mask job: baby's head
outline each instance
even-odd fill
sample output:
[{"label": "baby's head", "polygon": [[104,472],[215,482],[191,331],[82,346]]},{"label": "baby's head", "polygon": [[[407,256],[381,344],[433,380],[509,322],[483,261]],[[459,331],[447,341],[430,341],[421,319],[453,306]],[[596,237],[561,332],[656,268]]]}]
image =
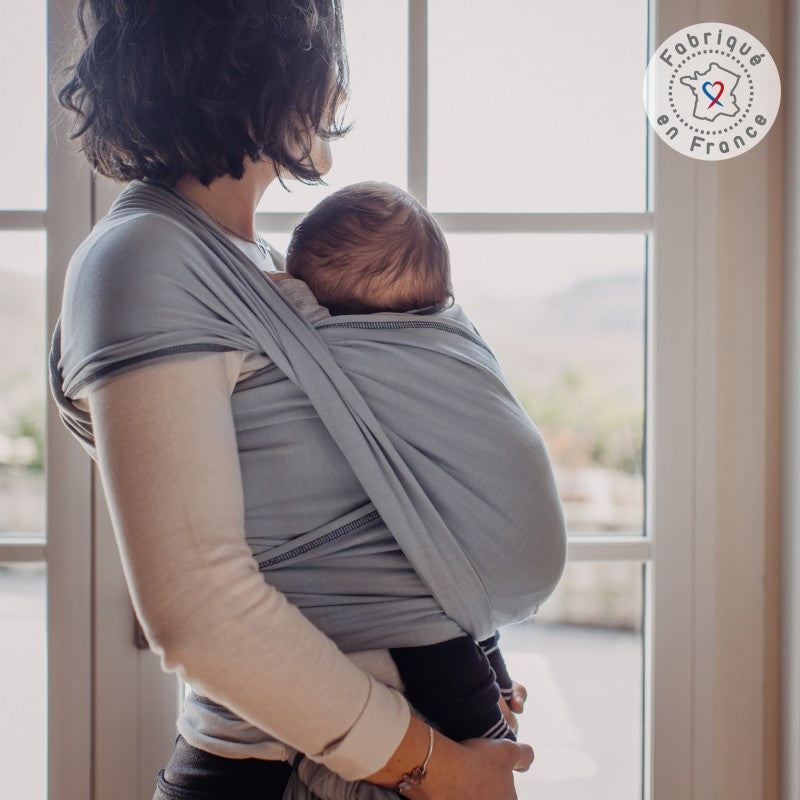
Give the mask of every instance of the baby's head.
[{"label": "baby's head", "polygon": [[453,300],[447,245],[443,233],[431,215],[408,193],[389,183],[369,181],[347,186],[335,192],[316,205],[296,227],[286,252],[286,270],[293,276],[306,282],[320,304],[327,307],[332,314],[355,314],[382,311],[406,311],[432,306],[441,311]]}]

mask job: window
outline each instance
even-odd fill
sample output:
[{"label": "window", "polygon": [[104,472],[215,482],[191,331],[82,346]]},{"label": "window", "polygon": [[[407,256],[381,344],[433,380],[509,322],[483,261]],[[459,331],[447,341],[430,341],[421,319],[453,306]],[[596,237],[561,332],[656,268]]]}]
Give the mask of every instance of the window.
[{"label": "window", "polygon": [[[533,621],[503,629],[502,644],[513,675],[530,688],[520,734],[537,748],[536,766],[516,779],[520,798],[707,799],[717,790],[733,800],[771,796],[775,667],[765,650],[775,633],[762,626],[777,602],[761,578],[777,561],[777,489],[763,477],[775,470],[777,446],[771,420],[776,382],[776,256],[766,243],[777,239],[775,178],[782,173],[777,124],[770,139],[732,165],[705,169],[654,142],[641,103],[641,82],[649,53],[669,33],[712,12],[689,2],[531,3],[522,0],[344,0],[352,74],[351,135],[333,144],[335,164],[326,187],[270,186],[258,211],[258,228],[281,251],[302,213],[337,186],[371,177],[406,187],[433,210],[451,245],[456,296],[497,355],[517,394],[547,438],[569,522],[569,560],[563,581]],[[53,66],[70,40],[77,0],[51,0],[45,38],[45,2],[25,4],[1,41],[21,68],[1,78],[15,93],[19,124],[0,132],[0,165],[9,178],[0,190],[1,326],[12,346],[0,361],[0,635],[15,643],[15,657],[0,664],[0,675],[32,725],[28,759],[44,758],[44,609],[47,602],[48,798],[151,798],[154,777],[172,747],[182,688],[134,638],[133,617],[98,474],[48,402],[41,360],[57,317],[67,260],[121,188],[90,174],[65,140],[52,96],[45,116],[44,47]],[[781,0],[758,6],[726,0],[722,9],[778,52],[763,20],[780,29]],[[21,776],[13,740],[0,739],[3,774]],[[45,781],[40,767],[25,785],[14,785],[18,796],[43,798]]]},{"label": "window", "polygon": [[[645,744],[644,611],[650,543],[645,521],[644,434],[647,291],[652,216],[647,209],[647,124],[641,113],[640,83],[647,61],[648,7],[632,0],[609,7],[587,2],[542,5],[513,0],[490,4],[449,0],[410,3],[405,22],[406,4],[347,1],[345,12],[352,65],[351,136],[333,145],[334,163],[325,193],[349,182],[390,174],[432,210],[448,236],[456,298],[494,351],[512,387],[546,437],[568,521],[572,557],[558,590],[531,622],[505,628],[500,637],[514,677],[529,687],[531,713],[520,718],[520,733],[537,741],[538,768],[516,779],[520,798],[578,796],[627,800],[643,798]],[[259,222],[265,236],[284,249],[295,220],[321,198],[319,190],[286,193],[276,184],[264,195]],[[608,42],[601,60],[608,84],[605,92],[571,93],[597,65],[596,38]],[[585,131],[586,118],[607,119],[612,107],[621,124]],[[397,54],[397,60],[376,59],[373,41]],[[570,31],[571,58],[560,58],[564,31]],[[596,672],[589,685],[579,664]],[[631,540],[621,559],[618,545]],[[408,57],[401,44],[408,34]]]},{"label": "window", "polygon": [[0,706],[6,719],[15,721],[0,731],[0,771],[7,794],[37,800],[45,797],[47,700],[45,626],[46,615],[45,520],[45,412],[47,397],[43,366],[45,347],[45,272],[47,237],[45,225],[45,110],[45,2],[24,3],[17,10],[16,24],[0,30],[0,47],[5,63],[16,63],[18,70],[5,69],[0,77],[0,96],[14,98],[16,125],[4,125],[0,131],[0,168],[4,176],[0,192],[0,334],[3,346],[0,358],[0,597],[0,637],[6,646],[0,663]]}]

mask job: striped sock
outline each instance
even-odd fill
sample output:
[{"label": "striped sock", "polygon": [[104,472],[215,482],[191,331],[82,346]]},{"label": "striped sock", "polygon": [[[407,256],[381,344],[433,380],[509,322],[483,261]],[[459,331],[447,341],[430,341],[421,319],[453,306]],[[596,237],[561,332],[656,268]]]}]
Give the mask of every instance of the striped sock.
[{"label": "striped sock", "polygon": [[487,730],[481,734],[481,738],[501,739],[509,739],[513,741],[517,741],[516,736],[503,716],[501,719]]}]

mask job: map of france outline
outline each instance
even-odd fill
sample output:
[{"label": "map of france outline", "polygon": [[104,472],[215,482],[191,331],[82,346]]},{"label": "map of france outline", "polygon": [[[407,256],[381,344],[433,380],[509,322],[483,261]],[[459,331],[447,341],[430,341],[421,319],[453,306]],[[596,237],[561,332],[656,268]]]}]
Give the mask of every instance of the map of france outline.
[{"label": "map of france outline", "polygon": [[[695,72],[692,76],[686,75],[679,80],[681,84],[688,87],[693,93],[695,97],[693,116],[698,119],[713,121],[719,116],[737,116],[740,112],[734,92],[740,80],[741,76],[735,72],[724,68],[715,62],[711,62],[706,72]],[[708,97],[698,85],[700,78],[704,78],[703,84],[721,82],[725,89],[724,94],[725,104],[715,102],[708,108]],[[712,79],[711,72],[716,69],[714,74]]]}]

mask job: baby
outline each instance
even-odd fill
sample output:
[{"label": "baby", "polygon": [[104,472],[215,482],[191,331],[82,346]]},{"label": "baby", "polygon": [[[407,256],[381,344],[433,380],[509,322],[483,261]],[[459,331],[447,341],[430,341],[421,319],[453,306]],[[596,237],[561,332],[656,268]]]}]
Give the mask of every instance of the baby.
[{"label": "baby", "polygon": [[[453,304],[448,248],[443,234],[433,217],[408,193],[389,183],[368,181],[344,187],[316,205],[295,228],[286,253],[286,273],[267,273],[311,322],[333,315],[390,312],[435,313]],[[479,643],[467,635],[427,646],[390,648],[411,704],[441,727],[443,733],[458,741],[474,737],[516,738],[507,721],[514,719],[508,711],[522,712],[526,689],[511,680],[498,646],[499,633]]]},{"label": "baby", "polygon": [[291,276],[305,281],[317,299],[332,315],[416,311],[436,312],[452,304],[453,296],[450,277],[449,252],[443,233],[431,215],[408,193],[389,183],[363,182],[342,188],[317,204],[295,228],[286,253],[286,270]]}]

